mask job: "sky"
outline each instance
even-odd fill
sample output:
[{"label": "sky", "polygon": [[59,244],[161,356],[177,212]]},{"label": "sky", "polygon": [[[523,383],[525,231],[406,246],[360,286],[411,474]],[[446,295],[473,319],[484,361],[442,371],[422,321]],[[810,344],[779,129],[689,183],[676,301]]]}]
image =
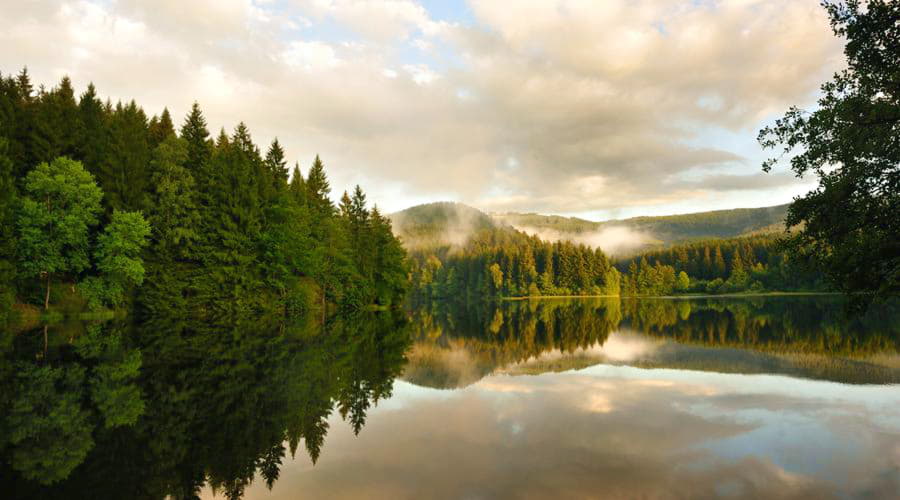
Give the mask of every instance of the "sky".
[{"label": "sky", "polygon": [[820,85],[841,67],[843,42],[833,36],[818,0],[181,0],[0,0],[0,72],[10,74],[27,65],[34,81],[52,86],[68,74],[80,93],[92,80],[101,95],[116,101],[135,99],[152,116],[167,106],[179,125],[194,100],[200,103],[215,136],[221,126],[230,131],[242,120],[263,149],[276,136],[305,173],[316,154],[322,155],[336,197],[359,183],[374,203],[387,212],[430,201],[453,200],[494,212],[517,211],[575,215],[595,220],[780,204],[814,187],[814,179],[795,179],[785,166],[765,175],[759,165],[769,155],[756,142],[757,132],[793,105],[812,108]]}]

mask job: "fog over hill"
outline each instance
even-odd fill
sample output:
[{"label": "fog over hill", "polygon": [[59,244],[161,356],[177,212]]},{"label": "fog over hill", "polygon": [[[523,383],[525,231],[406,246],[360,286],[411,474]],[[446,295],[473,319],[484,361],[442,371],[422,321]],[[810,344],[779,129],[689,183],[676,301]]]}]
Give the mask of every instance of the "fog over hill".
[{"label": "fog over hill", "polygon": [[412,207],[391,215],[395,232],[409,249],[442,246],[459,246],[464,244],[471,235],[480,230],[518,230],[551,241],[565,240],[600,248],[609,254],[620,255],[657,246],[664,246],[683,241],[713,238],[725,238],[782,230],[788,205],[757,208],[736,209],[664,216],[640,217],[619,220],[593,221],[572,217],[512,212],[487,214],[475,208],[460,203],[439,202]]}]

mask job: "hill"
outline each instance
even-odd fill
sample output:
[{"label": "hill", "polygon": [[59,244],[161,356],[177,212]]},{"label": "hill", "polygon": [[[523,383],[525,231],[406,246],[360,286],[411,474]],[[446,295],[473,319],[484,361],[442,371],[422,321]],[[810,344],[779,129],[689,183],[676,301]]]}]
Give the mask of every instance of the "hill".
[{"label": "hill", "polygon": [[558,239],[563,238],[603,248],[610,253],[627,253],[656,246],[665,246],[675,243],[701,239],[728,238],[745,235],[775,232],[782,230],[788,204],[770,207],[734,209],[664,216],[647,216],[598,222],[572,217],[550,216],[530,213],[526,214],[515,213],[493,214],[494,218],[525,232],[538,235],[548,239]]},{"label": "hill", "polygon": [[441,202],[416,206],[391,215],[395,231],[409,249],[447,245],[462,245],[473,232],[485,229],[511,227],[549,241],[566,240],[601,248],[607,253],[620,255],[686,241],[729,237],[776,232],[782,229],[788,205],[758,208],[722,210],[678,215],[633,218],[598,222],[572,217],[531,213],[506,213],[489,215],[474,208],[460,203]]},{"label": "hill", "polygon": [[390,215],[395,235],[399,237],[407,249],[413,250],[446,246],[461,246],[468,240],[469,236],[481,230],[498,228],[498,224],[488,215],[472,207],[460,203],[450,202],[436,202],[412,207]]}]

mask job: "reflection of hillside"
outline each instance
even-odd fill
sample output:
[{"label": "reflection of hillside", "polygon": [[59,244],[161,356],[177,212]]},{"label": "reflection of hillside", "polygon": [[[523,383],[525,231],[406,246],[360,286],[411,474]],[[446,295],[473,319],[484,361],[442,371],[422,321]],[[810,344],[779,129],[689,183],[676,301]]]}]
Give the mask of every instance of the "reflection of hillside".
[{"label": "reflection of hillside", "polygon": [[897,311],[890,307],[874,310],[863,318],[845,319],[837,299],[819,297],[758,297],[745,299],[645,300],[581,299],[524,301],[458,309],[441,306],[429,311],[419,310],[413,314],[414,344],[404,376],[410,382],[429,387],[452,388],[467,386],[491,373],[532,374],[579,369],[598,364],[756,374],[773,373],[851,383],[900,383],[900,369],[896,363],[898,350]]},{"label": "reflection of hillside", "polygon": [[466,386],[501,367],[522,362],[555,350],[571,352],[602,342],[618,323],[618,301],[606,299],[587,299],[575,301],[541,301],[506,303],[500,308],[487,305],[463,309],[447,309],[440,307],[430,311],[420,310],[413,313],[413,330],[414,346],[408,355],[410,361],[403,376],[408,381],[428,387],[452,388]]}]

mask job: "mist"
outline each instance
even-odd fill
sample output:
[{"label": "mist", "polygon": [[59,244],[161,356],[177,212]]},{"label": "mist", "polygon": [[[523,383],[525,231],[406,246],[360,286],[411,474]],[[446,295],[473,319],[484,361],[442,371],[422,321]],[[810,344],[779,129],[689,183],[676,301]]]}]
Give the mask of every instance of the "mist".
[{"label": "mist", "polygon": [[395,233],[400,237],[406,249],[419,249],[440,246],[448,246],[452,248],[462,248],[477,231],[495,226],[493,220],[483,213],[471,207],[461,204],[450,202],[440,202],[418,207],[419,212],[414,215],[401,212],[390,215]]},{"label": "mist", "polygon": [[520,225],[512,225],[515,229],[540,238],[547,241],[569,241],[573,243],[586,245],[592,248],[599,248],[609,255],[621,255],[658,242],[651,234],[633,229],[625,226],[614,226],[604,227],[596,230],[577,233],[571,232],[563,232],[551,229]]}]

